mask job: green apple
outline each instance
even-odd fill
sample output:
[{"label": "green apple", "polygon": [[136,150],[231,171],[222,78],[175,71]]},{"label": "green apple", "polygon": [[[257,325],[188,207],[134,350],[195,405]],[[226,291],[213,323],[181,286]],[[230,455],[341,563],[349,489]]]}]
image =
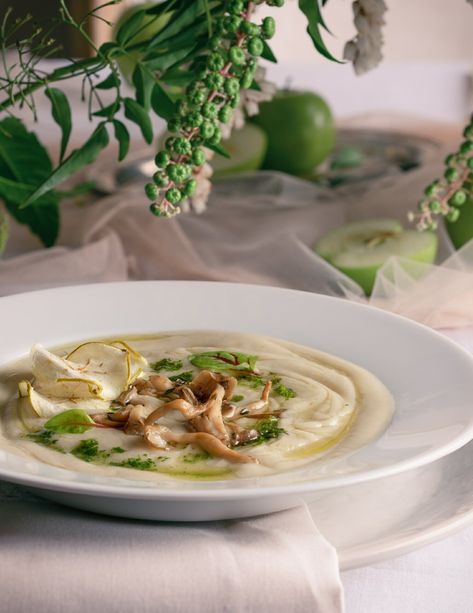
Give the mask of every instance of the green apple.
[{"label": "green apple", "polygon": [[219,178],[247,171],[258,170],[261,166],[267,147],[267,138],[265,132],[258,126],[246,123],[241,129],[233,131],[229,139],[222,142],[222,146],[230,153],[231,158],[227,158],[217,155],[212,159],[211,164],[214,170],[214,177]]},{"label": "green apple", "polygon": [[[132,44],[141,42],[156,34],[169,22],[172,12],[164,14],[157,18],[155,18],[151,15],[144,17],[140,31],[132,40]],[[126,56],[121,56],[117,58],[117,62],[122,73],[126,80],[131,83],[131,77],[137,61],[141,54],[137,51],[132,51]],[[114,27],[114,36],[125,21],[134,15],[137,11],[150,8],[160,3],[155,1],[141,3],[137,5],[133,5],[124,10]]]},{"label": "green apple", "polygon": [[330,231],[317,242],[314,249],[318,254],[355,281],[361,286],[367,295],[371,294],[377,272],[391,256],[398,256],[429,264],[434,262],[437,251],[438,242],[436,235],[430,232],[419,232],[415,230],[404,230],[400,222],[394,219],[375,219],[350,223]]},{"label": "green apple", "polygon": [[473,239],[473,198],[471,198],[461,206],[460,215],[459,219],[455,222],[446,222],[446,229],[456,249],[458,249],[468,242],[469,240]]},{"label": "green apple", "polygon": [[335,129],[333,117],[329,107],[323,98],[311,92],[287,90],[278,91],[273,99],[260,105],[259,114],[253,118],[254,122],[266,131],[268,138],[268,146],[263,168],[277,170],[297,175],[306,174],[326,159],[333,149],[335,142]]}]

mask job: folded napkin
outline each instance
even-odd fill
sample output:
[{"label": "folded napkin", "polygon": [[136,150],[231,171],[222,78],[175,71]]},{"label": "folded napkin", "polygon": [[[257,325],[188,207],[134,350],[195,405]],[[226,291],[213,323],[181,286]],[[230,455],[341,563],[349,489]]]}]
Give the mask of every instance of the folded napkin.
[{"label": "folded napkin", "polygon": [[193,524],[175,524],[127,520],[84,513],[44,502],[10,485],[0,483],[0,514],[1,566],[0,580],[1,610],[10,613],[81,613],[87,612],[126,613],[173,613],[184,611],[195,613],[249,612],[253,611],[337,613],[344,607],[336,552],[317,530],[306,506],[258,518]]}]

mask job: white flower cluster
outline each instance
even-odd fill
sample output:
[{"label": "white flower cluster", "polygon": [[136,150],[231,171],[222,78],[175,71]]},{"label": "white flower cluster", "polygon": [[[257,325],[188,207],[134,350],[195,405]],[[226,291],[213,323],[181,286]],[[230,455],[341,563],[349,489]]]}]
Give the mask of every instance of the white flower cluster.
[{"label": "white flower cluster", "polygon": [[352,62],[356,74],[362,74],[370,70],[378,65],[382,59],[382,54],[381,49],[383,44],[382,27],[385,24],[384,17],[387,7],[384,0],[357,0],[353,3],[354,23],[357,30],[357,35],[351,40],[347,42],[344,51],[344,59]]}]

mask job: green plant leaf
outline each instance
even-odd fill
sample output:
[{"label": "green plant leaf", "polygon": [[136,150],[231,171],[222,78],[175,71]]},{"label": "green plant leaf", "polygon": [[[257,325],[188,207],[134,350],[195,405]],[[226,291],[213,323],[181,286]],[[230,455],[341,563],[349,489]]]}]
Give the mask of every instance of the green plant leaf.
[{"label": "green plant leaf", "polygon": [[175,67],[176,68],[171,68],[164,73],[160,78],[161,81],[169,85],[174,86],[185,87],[194,80],[194,75],[191,71]]},{"label": "green plant leaf", "polygon": [[188,46],[177,49],[172,49],[167,52],[152,59],[148,59],[147,64],[152,71],[164,71],[186,60],[194,51],[196,47],[194,43],[192,46]]},{"label": "green plant leaf", "polygon": [[101,90],[106,90],[111,89],[120,85],[120,80],[114,72],[110,72],[110,74],[102,81],[95,85],[95,88]]},{"label": "green plant leaf", "polygon": [[277,63],[277,59],[268,43],[264,40],[263,41],[263,50],[262,55],[261,57],[266,60],[275,63]]},{"label": "green plant leaf", "polygon": [[95,423],[89,415],[84,410],[78,409],[71,409],[54,416],[45,423],[44,428],[47,430],[57,433],[67,433],[80,434],[90,429]]},{"label": "green plant leaf", "polygon": [[180,31],[171,37],[166,39],[164,42],[158,45],[150,45],[148,54],[145,56],[147,60],[151,56],[153,56],[157,53],[161,53],[164,51],[159,51],[157,47],[165,51],[189,46],[194,43],[199,36],[207,31],[207,23],[204,16],[193,23],[183,30]]},{"label": "green plant leaf", "polygon": [[119,45],[126,46],[129,41],[135,36],[143,22],[144,18],[146,15],[146,10],[142,9],[137,11],[127,19],[125,21],[119,29],[116,36],[116,39]]},{"label": "green plant leaf", "polygon": [[110,119],[117,113],[120,107],[120,104],[118,100],[115,101],[105,107],[104,107],[99,110],[92,113],[93,116],[102,117]]},{"label": "green plant leaf", "polygon": [[231,154],[220,144],[214,144],[207,142],[205,142],[205,147],[228,159],[232,158],[231,157]]},{"label": "green plant leaf", "polygon": [[136,100],[141,106],[147,110],[149,109],[151,96],[155,82],[152,72],[144,65],[138,61],[132,75],[132,81],[135,88],[135,92]]},{"label": "green plant leaf", "polygon": [[0,220],[0,254],[4,251],[8,238],[9,233],[9,229],[8,220],[6,216],[2,216]]},{"label": "green plant leaf", "polygon": [[125,114],[126,117],[138,125],[142,133],[144,140],[149,144],[151,144],[153,139],[153,129],[150,117],[146,110],[132,98],[124,98]]},{"label": "green plant leaf", "polygon": [[48,87],[45,91],[45,94],[51,102],[52,108],[52,117],[61,129],[62,134],[61,138],[60,157],[60,161],[62,161],[68,144],[72,128],[72,120],[71,109],[66,95],[60,89]]},{"label": "green plant leaf", "polygon": [[184,31],[187,27],[195,23],[198,17],[206,13],[206,4],[205,0],[195,0],[192,2],[188,2],[186,7],[184,10],[176,11],[175,15],[169,20],[168,24],[153,37],[149,43],[150,48],[161,44],[177,34],[179,34]]},{"label": "green plant leaf", "polygon": [[154,112],[159,116],[168,121],[175,113],[175,104],[166,91],[157,83],[155,83],[152,93],[151,98],[151,106]]},{"label": "green plant leaf", "polygon": [[32,206],[25,210],[20,210],[20,205],[36,191],[38,185],[45,181],[52,171],[52,163],[46,150],[41,144],[33,133],[28,132],[20,120],[9,116],[0,122],[0,197],[4,199],[5,205],[8,211],[19,223],[27,225],[40,239],[47,248],[56,241],[59,229],[59,195],[53,191],[48,191]]},{"label": "green plant leaf", "polygon": [[73,151],[49,176],[21,206],[21,208],[28,207],[37,200],[44,194],[85,166],[95,161],[99,154],[109,143],[109,139],[105,123],[100,123],[89,138],[80,148]]},{"label": "green plant leaf", "polygon": [[318,52],[329,60],[339,63],[344,63],[337,59],[330,53],[325,44],[320,33],[320,27],[322,27],[328,31],[322,16],[319,5],[319,0],[298,0],[300,9],[304,14],[308,21],[307,31],[312,40],[313,43]]},{"label": "green plant leaf", "polygon": [[130,137],[127,127],[120,121],[114,118],[113,122],[114,130],[114,136],[118,142],[119,146],[118,160],[121,161],[125,158],[128,152],[130,143]]}]

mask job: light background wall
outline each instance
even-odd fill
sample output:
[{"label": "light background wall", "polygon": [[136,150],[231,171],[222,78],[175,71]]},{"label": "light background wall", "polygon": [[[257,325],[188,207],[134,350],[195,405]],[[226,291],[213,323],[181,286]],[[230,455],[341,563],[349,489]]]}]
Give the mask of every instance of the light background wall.
[{"label": "light background wall", "polygon": [[[388,7],[386,16],[384,56],[387,61],[427,60],[432,61],[464,60],[473,62],[473,6],[465,0],[385,0]],[[318,62],[328,61],[314,52],[312,44],[305,32],[305,18],[299,9],[297,0],[286,0],[285,6],[280,9],[265,7],[261,10],[261,14],[270,14],[278,16],[277,33],[273,42],[273,47],[281,60],[299,60]],[[352,4],[350,0],[329,0],[322,12],[327,24],[334,35],[325,36],[326,45],[336,56],[341,57],[344,43],[354,35]]]}]

